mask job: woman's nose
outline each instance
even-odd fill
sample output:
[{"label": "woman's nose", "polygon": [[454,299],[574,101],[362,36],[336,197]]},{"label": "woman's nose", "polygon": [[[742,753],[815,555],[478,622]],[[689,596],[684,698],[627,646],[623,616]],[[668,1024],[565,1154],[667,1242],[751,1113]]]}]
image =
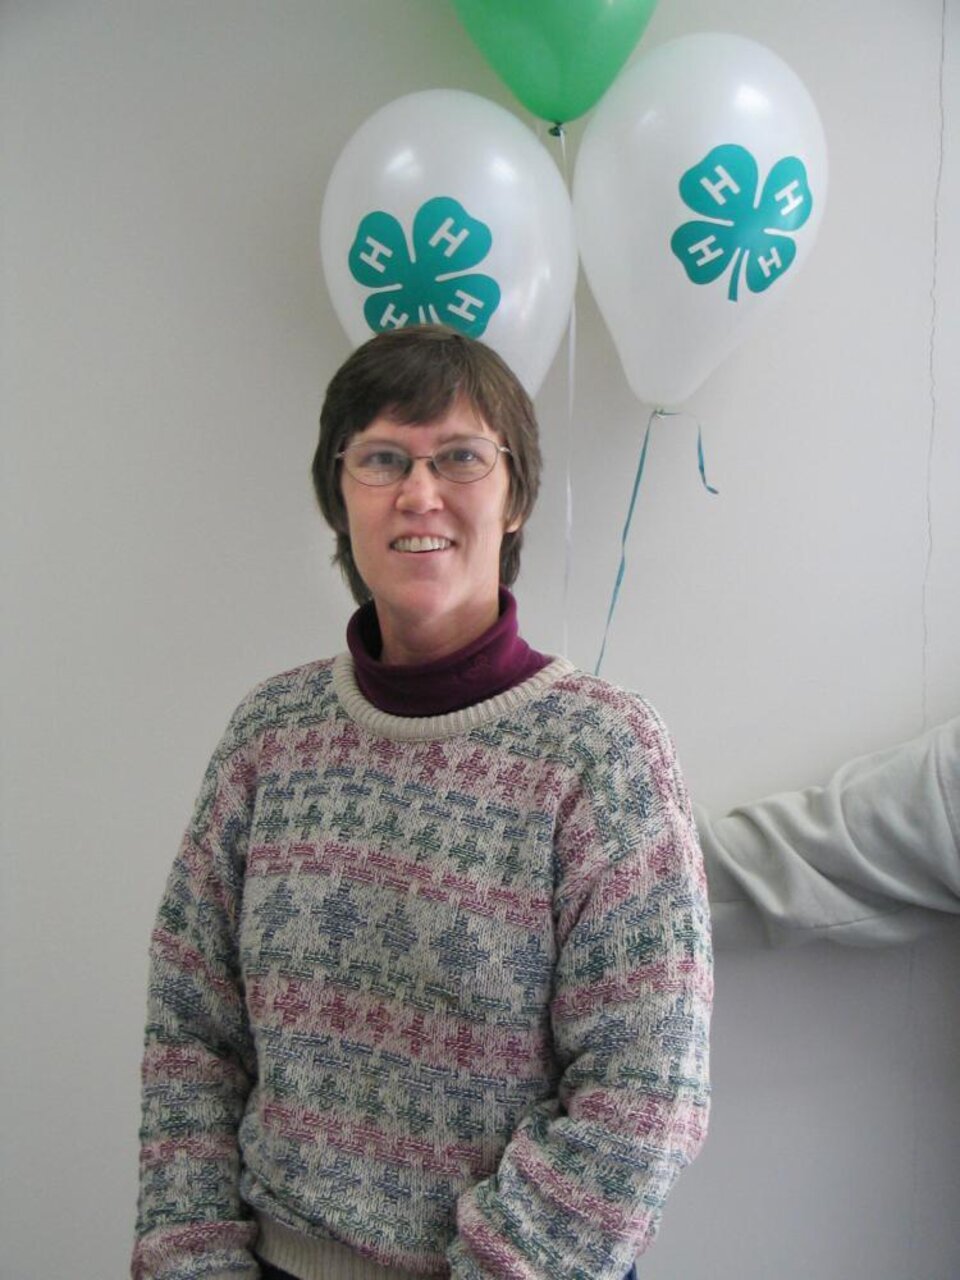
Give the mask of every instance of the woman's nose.
[{"label": "woman's nose", "polygon": [[412,460],[411,471],[399,482],[396,503],[397,509],[421,512],[438,509],[443,506],[440,479],[434,470],[430,458],[417,458]]}]

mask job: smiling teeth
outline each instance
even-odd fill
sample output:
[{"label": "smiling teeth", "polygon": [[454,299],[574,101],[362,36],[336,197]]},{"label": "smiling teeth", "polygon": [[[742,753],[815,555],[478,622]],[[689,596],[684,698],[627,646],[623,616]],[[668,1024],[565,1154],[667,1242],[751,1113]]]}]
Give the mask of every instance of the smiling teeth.
[{"label": "smiling teeth", "polygon": [[395,550],[406,552],[419,552],[444,550],[453,545],[449,539],[438,537],[406,537],[395,540],[392,545]]}]

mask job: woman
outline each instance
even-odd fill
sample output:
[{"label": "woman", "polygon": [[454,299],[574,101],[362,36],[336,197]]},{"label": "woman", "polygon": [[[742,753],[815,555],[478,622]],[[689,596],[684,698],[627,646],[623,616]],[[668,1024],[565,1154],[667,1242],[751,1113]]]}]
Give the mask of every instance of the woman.
[{"label": "woman", "polygon": [[663,724],[643,700],[533,651],[518,636],[513,597],[522,531],[538,491],[539,457],[534,410],[515,377],[491,350],[447,329],[421,326],[375,337],[351,356],[328,387],[313,473],[321,509],[337,535],[337,559],[361,606],[348,625],[348,653],[268,680],[242,702],[213,758],[161,907],[153,942],[145,1059],[140,1206],[134,1277],[294,1277],[298,1280],[443,1275],[457,1277],[621,1278],[655,1232],[666,1191],[705,1137],[711,966],[703,869],[685,790]]}]

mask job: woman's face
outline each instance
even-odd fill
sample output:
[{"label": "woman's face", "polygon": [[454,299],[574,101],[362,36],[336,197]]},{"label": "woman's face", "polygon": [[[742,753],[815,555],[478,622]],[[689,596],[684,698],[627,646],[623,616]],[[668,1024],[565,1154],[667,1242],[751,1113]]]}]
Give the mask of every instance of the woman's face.
[{"label": "woman's face", "polygon": [[[409,475],[392,484],[378,487],[360,483],[343,468],[341,482],[353,555],[357,566],[375,601],[383,642],[382,659],[386,662],[426,661],[460,649],[493,624],[498,614],[500,546],[505,531],[518,529],[520,521],[504,522],[510,482],[505,455],[499,455],[491,473],[472,483],[456,483],[435,474],[427,461],[416,460]],[[482,436],[503,443],[467,404],[458,402],[444,418],[428,424],[402,425],[385,416],[378,417],[348,443],[377,441],[400,446],[412,455],[429,455],[453,438]]]}]

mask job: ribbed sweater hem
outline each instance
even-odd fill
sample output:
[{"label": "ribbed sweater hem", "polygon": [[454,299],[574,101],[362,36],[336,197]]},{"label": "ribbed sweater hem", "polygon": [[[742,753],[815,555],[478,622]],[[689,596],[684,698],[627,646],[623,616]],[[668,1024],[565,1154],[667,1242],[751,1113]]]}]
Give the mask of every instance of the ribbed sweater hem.
[{"label": "ribbed sweater hem", "polygon": [[263,1260],[287,1272],[301,1280],[409,1280],[415,1273],[383,1266],[334,1241],[313,1238],[294,1231],[263,1215],[257,1215],[260,1231],[255,1251]]}]

